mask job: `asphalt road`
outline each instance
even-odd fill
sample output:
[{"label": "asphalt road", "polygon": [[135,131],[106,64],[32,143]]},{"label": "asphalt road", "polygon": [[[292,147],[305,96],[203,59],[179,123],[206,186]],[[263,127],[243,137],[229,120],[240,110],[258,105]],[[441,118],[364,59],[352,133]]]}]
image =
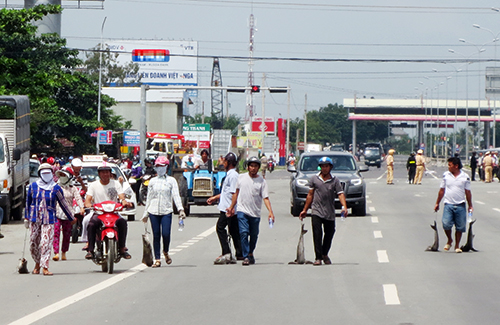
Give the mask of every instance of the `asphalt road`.
[{"label": "asphalt road", "polygon": [[[421,186],[406,183],[405,157],[396,157],[395,185],[385,185],[385,167],[372,169],[364,174],[367,184],[367,217],[348,217],[343,223],[339,218],[330,256],[333,262],[332,266],[288,265],[295,257],[301,221],[289,215],[289,173],[277,171],[268,176],[271,202],[277,219],[274,228],[268,228],[265,206],[256,252],[256,264],[248,267],[237,265],[213,266],[213,260],[221,253],[214,227],[217,216],[216,207],[194,207],[182,233],[173,225],[171,248],[173,264],[156,269],[148,268],[141,264],[142,253],[141,236],[145,226],[139,221],[129,223],[128,247],[133,258],[116,264],[116,273],[112,275],[101,273],[99,267],[83,258],[82,243],[72,244],[66,261],[50,262],[53,277],[16,273],[16,266],[21,256],[25,231],[20,222],[1,226],[5,238],[0,241],[0,324],[60,324],[64,323],[81,324],[99,323],[120,324],[156,323],[173,324],[421,324],[498,324],[497,309],[499,305],[498,290],[500,262],[498,240],[500,229],[500,204],[497,198],[500,184],[473,182],[472,189],[475,209],[474,246],[479,252],[458,254],[444,251],[445,237],[440,224],[441,213],[434,213],[433,208],[444,166],[430,166]],[[440,252],[426,252],[425,248],[433,243],[434,233],[429,226],[435,219],[439,220]],[[305,235],[306,258],[313,259],[312,236],[310,231]],[[29,269],[35,265],[27,254]],[[310,229],[310,221],[306,219],[306,229]]]}]

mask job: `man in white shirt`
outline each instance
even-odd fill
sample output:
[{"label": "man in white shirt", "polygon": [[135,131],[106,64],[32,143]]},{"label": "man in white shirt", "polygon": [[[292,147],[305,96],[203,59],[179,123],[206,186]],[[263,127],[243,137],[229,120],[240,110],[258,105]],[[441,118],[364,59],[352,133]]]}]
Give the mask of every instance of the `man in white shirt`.
[{"label": "man in white shirt", "polygon": [[434,209],[436,213],[439,209],[439,205],[444,196],[444,207],[442,221],[444,230],[448,240],[444,248],[445,251],[449,251],[453,242],[451,230],[455,224],[455,253],[461,253],[460,242],[462,235],[466,230],[466,223],[467,213],[465,201],[467,201],[469,213],[473,211],[470,179],[468,175],[461,170],[462,165],[459,157],[452,157],[448,159],[448,171],[444,173],[441,183],[436,203]]},{"label": "man in white shirt", "polygon": [[221,193],[217,195],[210,197],[207,201],[208,204],[212,204],[218,200],[219,200],[218,208],[220,212],[220,215],[216,225],[217,234],[219,239],[222,250],[222,254],[214,260],[214,264],[232,264],[237,263],[231,254],[230,243],[226,227],[227,226],[235,248],[237,260],[243,260],[239,231],[238,220],[236,216],[228,217],[226,214],[226,210],[230,207],[233,195],[236,191],[236,187],[238,179],[238,174],[236,170],[237,162],[236,154],[229,152],[222,161],[227,172],[222,185]]},{"label": "man in white shirt", "polygon": [[236,191],[233,195],[231,205],[227,210],[227,215],[232,217],[237,202],[237,214],[243,257],[244,259],[242,265],[246,266],[251,264],[255,264],[255,259],[253,254],[258,239],[260,219],[262,203],[264,201],[265,205],[269,212],[268,219],[273,222],[275,219],[269,198],[267,184],[264,178],[258,174],[261,162],[257,157],[250,157],[247,162],[248,173],[240,175],[237,182]]},{"label": "man in white shirt", "polygon": [[[122,187],[119,182],[112,179],[111,167],[105,163],[97,168],[98,170],[99,180],[94,182],[90,185],[86,194],[86,199],[84,204],[86,208],[91,208],[93,204],[100,203],[104,201],[117,201],[117,198],[124,207],[132,207],[131,203],[125,200],[125,195]],[[97,231],[101,223],[96,214],[94,214],[90,220],[88,227],[88,245],[86,259],[92,259],[94,256],[94,250]],[[116,221],[116,226],[118,230],[118,246],[120,255],[126,259],[130,259],[131,255],[127,251],[125,244],[126,244],[127,229],[127,221],[121,218]]]}]

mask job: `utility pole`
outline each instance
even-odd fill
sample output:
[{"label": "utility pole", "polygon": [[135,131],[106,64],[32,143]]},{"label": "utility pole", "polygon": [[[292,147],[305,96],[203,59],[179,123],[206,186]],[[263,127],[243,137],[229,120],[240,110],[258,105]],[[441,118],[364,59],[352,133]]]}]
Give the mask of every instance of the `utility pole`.
[{"label": "utility pole", "polygon": [[290,86],[288,86],[287,97],[287,110],[288,114],[287,119],[287,133],[286,138],[287,136],[286,143],[286,151],[285,164],[286,166],[286,162],[289,156],[290,138]]},{"label": "utility pole", "polygon": [[[262,95],[262,121],[261,125],[262,139],[262,150],[261,154],[264,154],[264,150],[265,132],[265,91],[263,90],[261,91]],[[263,73],[262,86],[264,86],[266,78],[265,73]]]},{"label": "utility pole", "polygon": [[307,92],[305,95],[305,101],[304,118],[304,152],[306,152],[307,148]]},{"label": "utility pole", "polygon": [[204,101],[202,101],[202,124],[206,123],[205,122],[205,116],[204,105]]}]

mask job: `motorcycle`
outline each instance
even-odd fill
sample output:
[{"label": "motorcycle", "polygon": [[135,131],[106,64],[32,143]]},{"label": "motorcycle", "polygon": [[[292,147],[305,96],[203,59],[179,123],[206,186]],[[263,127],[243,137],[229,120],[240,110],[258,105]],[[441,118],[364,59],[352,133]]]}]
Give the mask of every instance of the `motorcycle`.
[{"label": "motorcycle", "polygon": [[140,197],[140,199],[139,201],[145,204],[147,198],[148,188],[149,183],[152,177],[152,175],[150,174],[146,174],[142,176],[142,181],[139,193]]},{"label": "motorcycle", "polygon": [[268,163],[268,169],[271,174],[274,170],[275,164],[273,160],[270,160]]},{"label": "motorcycle", "polygon": [[101,226],[97,234],[96,243],[96,247],[92,261],[96,264],[101,266],[103,272],[107,272],[108,274],[112,274],[114,270],[114,264],[119,262],[121,258],[118,248],[118,232],[115,226],[117,220],[122,217],[117,213],[124,208],[121,204],[111,201],[105,201],[94,205],[94,209],[98,214],[98,219],[102,221]]},{"label": "motorcycle", "polygon": [[[82,235],[82,222],[85,215],[89,213],[88,209],[85,210],[85,214],[81,214],[80,209],[77,204],[75,199],[73,199],[73,202],[74,216],[77,220],[77,222],[73,224],[72,229],[71,235],[71,239],[72,243],[76,243],[78,242],[78,238]],[[85,193],[87,193],[83,190],[80,190],[80,194],[83,200],[85,199]]]}]

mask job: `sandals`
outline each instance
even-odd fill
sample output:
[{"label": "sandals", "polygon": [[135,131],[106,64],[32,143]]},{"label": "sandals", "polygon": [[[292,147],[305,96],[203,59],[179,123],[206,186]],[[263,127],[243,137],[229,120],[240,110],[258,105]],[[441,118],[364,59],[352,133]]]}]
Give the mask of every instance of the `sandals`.
[{"label": "sandals", "polygon": [[128,260],[129,258],[130,260],[132,256],[126,251],[120,253],[121,257]]},{"label": "sandals", "polygon": [[157,268],[161,266],[161,262],[160,260],[156,260],[156,261],[152,266],[152,268]]},{"label": "sandals", "polygon": [[55,254],[52,259],[54,260],[52,261],[59,261],[59,254]]},{"label": "sandals", "polygon": [[446,244],[444,247],[444,251],[449,251],[451,247],[451,245],[450,244]]},{"label": "sandals", "polygon": [[322,265],[322,260],[318,260],[320,259],[316,260],[313,262],[314,267],[315,266],[319,266]]},{"label": "sandals", "polygon": [[245,258],[242,263],[243,266],[249,266],[250,264],[250,260],[247,258]]},{"label": "sandals", "polygon": [[326,255],[324,255],[323,258],[324,264],[327,265],[331,265],[332,263],[330,258]]},{"label": "sandals", "polygon": [[47,269],[49,268],[43,268],[43,275],[46,276],[51,276],[54,274]]},{"label": "sandals", "polygon": [[40,274],[40,269],[39,268],[35,268],[34,270],[33,268],[32,274]]},{"label": "sandals", "polygon": [[167,265],[170,265],[172,262],[172,260],[168,253],[164,253],[164,255]]}]

